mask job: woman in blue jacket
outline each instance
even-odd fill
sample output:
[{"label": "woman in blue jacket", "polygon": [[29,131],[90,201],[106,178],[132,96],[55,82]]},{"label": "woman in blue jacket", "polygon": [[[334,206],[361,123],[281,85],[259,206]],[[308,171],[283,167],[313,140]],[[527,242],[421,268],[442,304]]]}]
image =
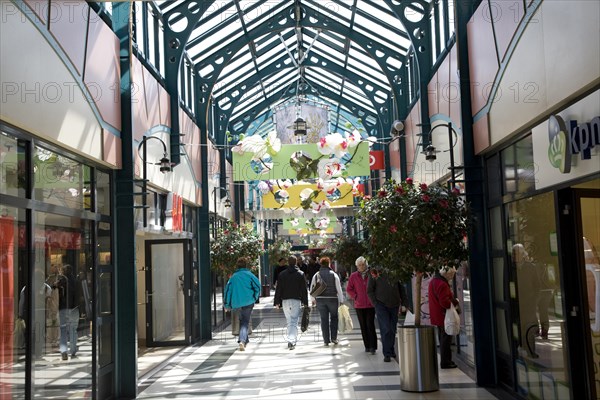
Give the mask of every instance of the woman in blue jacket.
[{"label": "woman in blue jacket", "polygon": [[240,327],[238,341],[240,351],[244,351],[248,341],[248,328],[251,315],[254,305],[259,298],[261,286],[258,279],[248,268],[248,262],[245,257],[241,257],[236,262],[237,269],[232,275],[226,285],[224,295],[224,305],[225,309],[239,309],[239,315]]}]

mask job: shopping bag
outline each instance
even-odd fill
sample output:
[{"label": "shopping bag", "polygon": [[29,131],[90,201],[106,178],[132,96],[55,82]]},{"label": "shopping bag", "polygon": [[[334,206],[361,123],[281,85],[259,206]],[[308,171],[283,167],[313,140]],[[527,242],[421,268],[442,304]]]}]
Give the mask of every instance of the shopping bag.
[{"label": "shopping bag", "polygon": [[444,322],[444,329],[447,335],[453,336],[460,334],[460,318],[453,304],[452,303],[450,308],[446,310]]},{"label": "shopping bag", "polygon": [[301,331],[304,332],[308,329],[309,324],[310,320],[310,307],[306,306],[303,309],[302,317],[301,322]]},{"label": "shopping bag", "polygon": [[415,316],[409,309],[406,313],[404,321],[404,326],[414,325],[415,323]]},{"label": "shopping bag", "polygon": [[[231,319],[232,335],[235,336],[239,336],[240,324],[239,318],[240,310],[241,309],[233,309],[231,312]],[[248,335],[251,335],[252,333],[253,328],[252,319],[250,319],[248,326]]]},{"label": "shopping bag", "polygon": [[353,329],[353,325],[348,306],[344,304],[341,304],[338,309],[338,331],[341,333],[350,333]]},{"label": "shopping bag", "polygon": [[14,338],[14,347],[18,349],[21,349],[25,347],[25,335],[26,327],[24,319],[20,318],[15,319]]}]

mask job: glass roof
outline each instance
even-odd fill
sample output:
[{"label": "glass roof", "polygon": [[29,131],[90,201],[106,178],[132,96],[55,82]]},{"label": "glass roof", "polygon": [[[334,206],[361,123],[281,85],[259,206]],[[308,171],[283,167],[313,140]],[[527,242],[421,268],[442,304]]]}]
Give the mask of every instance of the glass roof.
[{"label": "glass roof", "polygon": [[[359,117],[372,123],[371,130],[379,130],[377,123],[381,110],[387,109],[394,95],[392,80],[395,71],[403,67],[410,44],[409,37],[385,0],[287,0],[283,1],[263,0],[232,0],[209,2],[181,1],[156,1],[174,31],[182,31],[188,26],[183,10],[199,16],[184,47],[200,78],[211,82],[212,100],[219,112],[228,118],[228,130],[235,132],[237,128],[250,130],[251,122],[255,120],[254,131],[262,135],[272,129],[272,112],[274,108],[291,102],[305,101],[328,106],[333,129],[347,122],[360,126]],[[248,115],[253,116],[248,124]]]}]

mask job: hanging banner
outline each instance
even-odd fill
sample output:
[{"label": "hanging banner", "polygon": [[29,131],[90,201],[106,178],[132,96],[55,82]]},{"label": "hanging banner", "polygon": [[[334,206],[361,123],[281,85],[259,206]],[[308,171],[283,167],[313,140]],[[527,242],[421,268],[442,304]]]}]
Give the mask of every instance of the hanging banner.
[{"label": "hanging banner", "polygon": [[322,107],[307,104],[303,104],[297,109],[294,105],[276,110],[274,114],[277,136],[283,144],[295,144],[294,130],[293,125],[296,119],[300,117],[306,122],[307,130],[306,143],[314,143],[318,142],[320,138],[325,136],[329,133],[328,114],[328,110]]},{"label": "hanging banner", "polygon": [[373,170],[381,170],[385,169],[385,162],[384,151],[378,150],[376,151],[371,151],[369,152],[370,160],[370,169]]},{"label": "hanging banner", "polygon": [[[302,206],[300,193],[307,189],[318,190],[317,184],[296,184],[284,190],[275,184],[273,190],[263,195],[263,208],[269,209],[290,208],[297,208]],[[336,207],[353,205],[352,184],[344,183],[332,190],[320,190],[319,194],[312,201],[319,203],[325,200],[329,201],[331,207]]]},{"label": "hanging banner", "polygon": [[[330,156],[321,155],[315,142],[307,144],[282,144],[281,150],[268,161],[260,161],[252,160],[254,153],[250,152],[246,152],[241,155],[233,150],[232,157],[234,176],[234,181],[272,180],[270,179],[298,179],[299,173],[290,163],[292,156],[296,159],[300,158],[305,161],[308,160],[325,160],[330,158]],[[353,177],[370,176],[369,155],[369,146],[367,142],[362,142],[348,152],[352,160],[344,165],[347,176]],[[317,174],[313,170],[308,172],[306,179],[317,178]]]}]

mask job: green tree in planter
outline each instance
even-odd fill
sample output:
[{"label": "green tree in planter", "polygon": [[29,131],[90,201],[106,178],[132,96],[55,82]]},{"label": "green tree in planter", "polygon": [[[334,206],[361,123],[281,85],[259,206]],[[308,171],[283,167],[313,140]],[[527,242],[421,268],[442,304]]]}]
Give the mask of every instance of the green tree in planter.
[{"label": "green tree in planter", "polygon": [[251,265],[250,269],[256,273],[258,268],[258,258],[264,253],[262,239],[253,230],[251,224],[239,225],[227,220],[226,225],[217,231],[217,236],[211,245],[211,268],[217,272],[221,272],[229,277],[236,269],[236,261],[241,257],[246,257]]},{"label": "green tree in planter", "polygon": [[281,258],[287,259],[291,254],[291,250],[292,244],[286,240],[281,238],[278,238],[269,246],[268,251],[268,256],[269,264],[273,266],[276,265]]},{"label": "green tree in planter", "polygon": [[[365,196],[358,214],[369,234],[367,249],[367,255],[370,263],[386,268],[391,274],[406,283],[416,274],[416,291],[420,296],[423,274],[431,274],[443,267],[458,267],[461,262],[467,259],[466,235],[470,224],[467,207],[457,190],[439,186],[415,185],[411,178],[403,182],[387,181],[373,197]],[[420,325],[420,301],[415,301],[415,325]]]},{"label": "green tree in planter", "polygon": [[355,265],[355,262],[357,258],[366,254],[366,249],[363,242],[354,236],[342,236],[333,241],[331,251],[331,255],[338,264],[346,269],[350,273]]}]

